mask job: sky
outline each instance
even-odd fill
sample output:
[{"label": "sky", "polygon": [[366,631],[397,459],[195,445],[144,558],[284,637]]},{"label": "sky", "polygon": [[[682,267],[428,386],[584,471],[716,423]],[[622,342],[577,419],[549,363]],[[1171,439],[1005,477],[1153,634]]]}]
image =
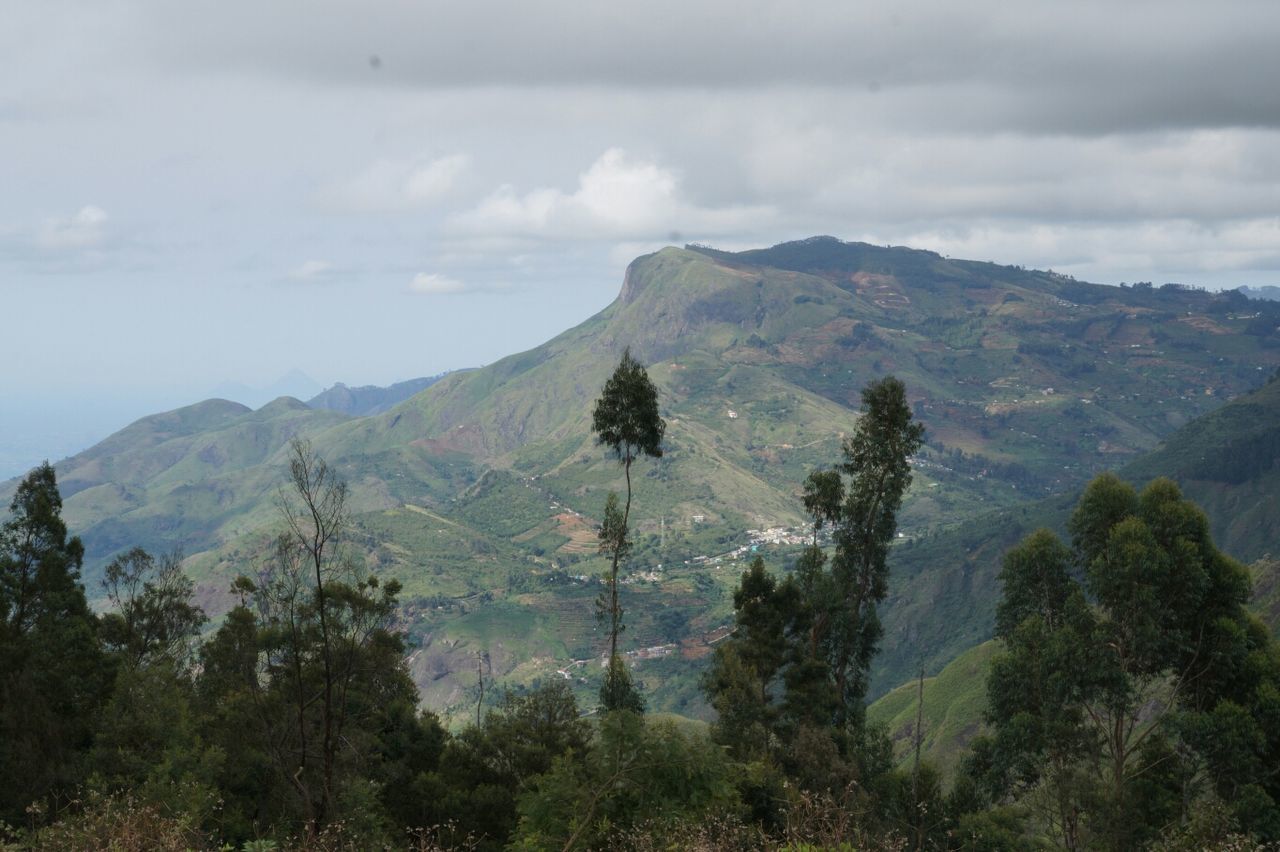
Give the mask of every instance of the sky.
[{"label": "sky", "polygon": [[297,369],[318,383],[380,384],[486,363],[536,344],[594,314],[616,297],[627,262],[664,245],[697,242],[735,250],[821,234],[1065,272],[1093,282],[1172,281],[1215,288],[1280,283],[1280,10],[1274,0],[814,2],[654,0],[644,3],[381,0],[87,0],[0,0],[0,472],[86,445],[137,416],[239,387],[266,388]]}]

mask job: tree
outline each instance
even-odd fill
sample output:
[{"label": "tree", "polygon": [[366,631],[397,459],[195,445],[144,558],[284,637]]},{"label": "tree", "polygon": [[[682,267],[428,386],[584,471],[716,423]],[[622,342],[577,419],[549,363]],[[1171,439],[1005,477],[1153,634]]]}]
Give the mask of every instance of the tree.
[{"label": "tree", "polygon": [[446,743],[435,770],[419,774],[410,788],[415,807],[410,825],[448,825],[448,836],[440,839],[461,845],[469,835],[479,850],[505,849],[518,821],[517,800],[531,791],[541,775],[549,771],[558,759],[580,761],[590,746],[591,728],[580,716],[568,682],[557,679],[524,694],[505,693],[500,703],[486,714],[481,724],[469,726]]},{"label": "tree", "polygon": [[835,549],[830,574],[835,593],[830,606],[816,600],[818,631],[826,634],[825,641],[839,701],[837,725],[861,724],[867,689],[867,674],[882,632],[876,610],[887,592],[889,547],[895,535],[897,510],[911,481],[910,458],[923,444],[924,426],[913,421],[902,382],[890,376],[870,384],[862,391],[863,415],[852,437],[846,440],[840,472],[848,477],[842,508],[834,523]]},{"label": "tree", "polygon": [[[240,576],[232,588],[242,599],[205,650],[201,693],[221,712],[221,724],[236,725],[251,720],[259,736],[247,760],[267,762],[273,769],[276,781],[267,803],[295,813],[311,837],[336,817],[367,813],[367,786],[359,782],[370,754],[377,752],[380,733],[403,702],[413,703],[417,693],[406,672],[401,639],[390,631],[400,584],[364,574],[342,547],[349,523],[345,484],[304,440],[290,443],[290,491],[279,494],[279,506],[286,531],[276,541],[272,556],[256,580]],[[231,742],[228,749],[244,750],[247,744]]]},{"label": "tree", "polygon": [[1275,767],[1263,769],[1280,744],[1269,721],[1279,708],[1280,652],[1243,610],[1250,589],[1244,569],[1213,547],[1204,515],[1167,479],[1154,480],[1140,493],[1110,474],[1098,477],[1087,487],[1071,518],[1071,549],[1046,530],[1037,531],[1006,556],[1001,576],[1005,589],[997,610],[997,633],[1006,651],[994,660],[988,683],[995,773],[1011,796],[1034,806],[1065,848],[1134,848],[1154,838],[1170,821],[1183,818],[1207,781],[1229,802],[1250,802],[1240,813],[1242,823],[1263,833],[1280,829]]},{"label": "tree", "polygon": [[723,751],[703,735],[681,733],[670,721],[653,722],[635,713],[620,712],[607,714],[599,723],[598,735],[585,754],[575,760],[573,754],[559,758],[520,799],[520,820],[514,847],[524,849],[564,849],[630,848],[621,835],[642,823],[646,835],[666,821],[674,823],[704,818],[709,814],[730,809],[737,803]]},{"label": "tree", "polygon": [[20,483],[10,505],[10,518],[0,529],[0,767],[0,820],[19,821],[27,803],[68,790],[82,778],[84,756],[91,742],[93,716],[108,691],[113,676],[98,643],[98,622],[88,607],[80,577],[84,549],[78,537],[70,537],[61,515],[62,502],[53,468],[47,462],[34,470]]},{"label": "tree", "polygon": [[207,619],[203,610],[192,602],[194,585],[181,569],[182,555],[178,550],[162,557],[159,563],[144,549],[136,547],[114,559],[104,571],[103,586],[113,610],[102,617],[103,642],[121,657],[127,666],[137,668],[163,659],[180,666],[190,658],[195,638]]},{"label": "tree", "polygon": [[[278,541],[277,563],[288,585],[297,589],[298,566],[303,565],[309,570],[314,598],[314,610],[319,627],[319,649],[323,669],[321,706],[322,732],[321,757],[323,770],[321,790],[312,819],[312,827],[323,823],[333,796],[333,773],[337,746],[335,720],[340,713],[334,702],[335,674],[335,641],[330,629],[330,616],[326,585],[352,573],[351,566],[343,560],[338,545],[349,521],[346,505],[347,487],[314,452],[309,442],[295,437],[290,443],[290,483],[294,492],[292,497],[281,491],[277,503],[288,530]],[[303,745],[304,763],[306,753],[304,736]]]},{"label": "tree", "polygon": [[[734,598],[737,625],[732,638],[719,646],[703,687],[719,713],[715,735],[741,759],[773,758],[809,789],[836,790],[855,779],[864,787],[885,762],[883,743],[866,741],[863,719],[867,672],[881,632],[875,608],[887,592],[887,553],[896,529],[896,514],[911,479],[909,459],[923,441],[923,427],[913,422],[902,382],[891,377],[869,384],[862,392],[864,411],[853,434],[843,443],[843,461],[832,470],[813,472],[804,483],[803,502],[813,518],[813,537],[789,577],[779,583],[756,561],[744,575]],[[834,551],[830,557],[819,541],[819,532],[829,524],[833,531]]]},{"label": "tree", "polygon": [[602,704],[606,710],[643,708],[641,700],[631,683],[617,649],[618,637],[623,628],[618,582],[619,564],[629,549],[629,518],[632,501],[631,465],[640,456],[661,457],[665,423],[659,413],[656,389],[642,365],[632,357],[628,348],[613,373],[606,382],[593,410],[593,430],[598,442],[608,447],[623,467],[626,484],[626,500],[619,514],[616,495],[610,493],[606,505],[604,523],[601,530],[601,550],[611,557],[611,567],[601,612],[609,624],[609,662],[601,692]]},{"label": "tree", "polygon": [[736,616],[735,639],[719,646],[713,665],[704,676],[704,688],[717,712],[715,739],[728,747],[733,755],[743,761],[768,757],[773,749],[778,712],[775,692],[779,674],[788,660],[787,627],[796,610],[795,585],[789,582],[779,583],[766,569],[762,558],[757,557],[743,574],[733,599]]},{"label": "tree", "polygon": [[142,548],[134,548],[116,557],[105,569],[102,584],[113,609],[100,618],[103,648],[119,663],[112,691],[97,721],[91,757],[90,789],[109,794],[123,792],[198,822],[213,812],[218,797],[213,784],[222,763],[222,752],[205,746],[199,729],[192,672],[197,634],[207,619],[202,609],[192,602],[194,584],[181,572],[182,555],[176,551],[156,560]]}]

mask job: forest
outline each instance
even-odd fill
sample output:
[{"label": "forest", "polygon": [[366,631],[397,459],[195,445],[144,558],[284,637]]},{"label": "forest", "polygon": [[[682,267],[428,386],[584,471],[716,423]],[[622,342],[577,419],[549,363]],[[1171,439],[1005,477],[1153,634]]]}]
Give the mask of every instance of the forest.
[{"label": "forest", "polygon": [[896,764],[888,734],[866,720],[869,670],[884,634],[876,612],[888,592],[888,558],[914,455],[926,439],[899,380],[883,377],[862,389],[862,414],[832,463],[799,483],[813,540],[788,570],[773,574],[759,558],[743,574],[734,596],[735,628],[709,659],[702,686],[717,718],[710,725],[650,712],[618,646],[626,626],[624,576],[631,546],[632,470],[665,451],[659,400],[644,368],[626,352],[592,409],[592,432],[622,470],[626,487],[600,507],[599,549],[609,562],[596,612],[605,637],[598,706],[582,707],[559,679],[476,704],[476,719],[452,731],[419,704],[396,619],[399,582],[373,573],[348,545],[347,485],[305,440],[294,440],[277,502],[279,535],[268,561],[246,566],[231,587],[237,603],[214,625],[197,605],[179,553],[155,555],[136,547],[117,556],[102,575],[107,609],[92,610],[82,582],[83,545],[65,526],[55,470],[45,463],[20,483],[0,534],[0,847],[13,850],[556,849],[1014,850],[1253,849],[1280,839],[1280,645],[1245,606],[1250,590],[1246,569],[1214,546],[1205,515],[1166,478],[1136,489],[1107,473],[1089,483],[1070,518],[1068,542],[1043,529],[1004,556],[986,718],[951,779],[918,756],[906,769]]}]

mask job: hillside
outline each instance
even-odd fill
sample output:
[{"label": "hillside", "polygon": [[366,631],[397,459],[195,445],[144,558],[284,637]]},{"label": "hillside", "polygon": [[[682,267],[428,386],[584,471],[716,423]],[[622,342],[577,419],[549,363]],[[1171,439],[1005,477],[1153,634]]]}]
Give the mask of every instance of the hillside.
[{"label": "hillside", "polygon": [[1271,627],[1274,634],[1280,639],[1280,560],[1273,558],[1265,558],[1257,561],[1250,566],[1253,589],[1252,609],[1261,619]]},{"label": "hillside", "polygon": [[1215,540],[1232,555],[1249,562],[1268,554],[1280,554],[1280,536],[1275,519],[1280,518],[1280,373],[1264,387],[1197,420],[1175,433],[1159,448],[1123,468],[1122,476],[1139,483],[1161,475],[1173,477],[1210,516]]},{"label": "hillside", "polygon": [[[1178,288],[1126,289],[1086,284],[1051,274],[942,258],[927,252],[873,247],[817,238],[752,253],[667,249],[631,264],[618,300],[599,315],[541,347],[445,382],[359,429],[357,443],[388,445],[428,436],[494,464],[552,473],[584,445],[586,410],[615,354],[626,344],[654,370],[673,418],[683,415],[711,434],[685,435],[675,422],[672,449],[716,438],[733,456],[723,460],[786,483],[808,460],[795,449],[815,440],[832,442],[810,456],[827,459],[863,384],[889,371],[904,379],[939,457],[961,473],[948,498],[913,516],[924,523],[942,523],[976,509],[979,502],[1021,502],[1013,487],[1050,494],[1152,447],[1175,428],[1259,383],[1280,360],[1280,305],[1266,334],[1238,293],[1212,294]],[[1000,486],[985,490],[971,486],[978,475]],[[763,493],[752,502],[774,503]]]},{"label": "hillside", "polygon": [[[961,654],[934,676],[925,677],[923,683],[923,713],[921,717],[921,757],[940,771],[945,779],[952,777],[968,742],[983,729],[982,715],[986,708],[986,680],[992,657],[1000,651],[1000,642],[989,640]],[[900,766],[909,766],[914,762],[915,736],[920,694],[918,681],[910,681],[902,684],[868,706],[867,716],[869,723],[886,727],[894,746],[894,754]]]},{"label": "hillside", "polygon": [[1280,305],[1180,288],[1116,288],[1079,282],[1051,273],[943,258],[933,253],[814,239],[736,255],[698,247],[665,249],[630,264],[618,299],[599,314],[542,345],[478,370],[451,374],[381,414],[355,417],[282,398],[257,411],[215,400],[140,421],[58,467],[67,494],[66,516],[88,546],[90,592],[96,591],[93,570],[125,546],[184,547],[207,604],[216,610],[229,576],[257,568],[276,520],[272,499],[284,476],[282,448],[291,435],[307,435],[352,485],[361,549],[369,567],[405,583],[404,625],[415,643],[414,675],[433,707],[464,702],[478,651],[487,651],[493,678],[514,684],[567,676],[590,692],[597,573],[593,519],[621,475],[588,434],[590,405],[625,345],[650,367],[669,423],[665,458],[637,467],[637,549],[625,594],[629,626],[624,638],[657,709],[701,712],[693,673],[728,620],[738,558],[753,543],[779,571],[791,557],[785,533],[749,538],[747,530],[803,525],[798,485],[811,468],[834,462],[866,381],[891,372],[903,379],[931,443],[916,461],[916,480],[904,506],[894,585],[884,619],[889,633],[881,682],[900,683],[923,646],[932,671],[981,638],[995,546],[975,519],[1005,507],[1031,522],[1037,496],[1070,490],[1097,472],[1149,450],[1177,427],[1256,386],[1280,364]]},{"label": "hillside", "polygon": [[[927,671],[936,671],[957,655],[990,636],[999,589],[997,577],[1003,552],[1033,530],[1045,526],[1063,535],[1078,493],[1074,491],[989,515],[973,522],[901,545],[892,556],[893,583],[883,618],[887,635],[883,653],[875,660],[875,693],[905,680],[923,649]],[[1190,423],[1170,436],[1161,446],[1116,471],[1139,488],[1160,475],[1178,482],[1185,495],[1206,510],[1216,545],[1232,556],[1249,563],[1280,552],[1280,527],[1273,522],[1280,510],[1280,380],[1275,380]]]}]

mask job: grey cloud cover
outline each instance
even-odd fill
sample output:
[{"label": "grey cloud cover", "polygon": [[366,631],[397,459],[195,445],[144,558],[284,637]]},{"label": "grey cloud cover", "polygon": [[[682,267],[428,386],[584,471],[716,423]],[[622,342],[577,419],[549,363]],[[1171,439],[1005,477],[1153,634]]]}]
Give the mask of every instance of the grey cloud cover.
[{"label": "grey cloud cover", "polygon": [[[19,366],[0,378],[0,390],[170,387],[172,399],[195,398],[227,380],[260,387],[297,366],[322,382],[383,383],[486,362],[541,341],[603,307],[616,293],[627,260],[669,242],[703,241],[734,249],[822,233],[1064,271],[1089,280],[1174,280],[1211,287],[1280,284],[1280,9],[1273,1],[1004,2],[784,3],[743,2],[338,2],[334,0],[53,0],[9,4],[0,37],[0,282],[7,312],[27,323],[0,340],[0,360]],[[63,332],[56,357],[37,360],[39,320],[53,318]]]},{"label": "grey cloud cover", "polygon": [[689,2],[662,0],[633,6],[588,2],[425,3],[408,0],[362,4],[329,0],[285,0],[267,5],[203,1],[192,3],[155,3],[142,9],[139,50],[169,67],[266,71],[321,84],[418,87],[585,86],[734,89],[776,85],[851,88],[891,96],[929,90],[934,119],[962,126],[1076,132],[1227,125],[1274,126],[1280,121],[1279,13],[1269,0],[1237,0],[1214,4],[1193,0],[1129,0],[1123,3],[1051,0],[875,3]]}]

